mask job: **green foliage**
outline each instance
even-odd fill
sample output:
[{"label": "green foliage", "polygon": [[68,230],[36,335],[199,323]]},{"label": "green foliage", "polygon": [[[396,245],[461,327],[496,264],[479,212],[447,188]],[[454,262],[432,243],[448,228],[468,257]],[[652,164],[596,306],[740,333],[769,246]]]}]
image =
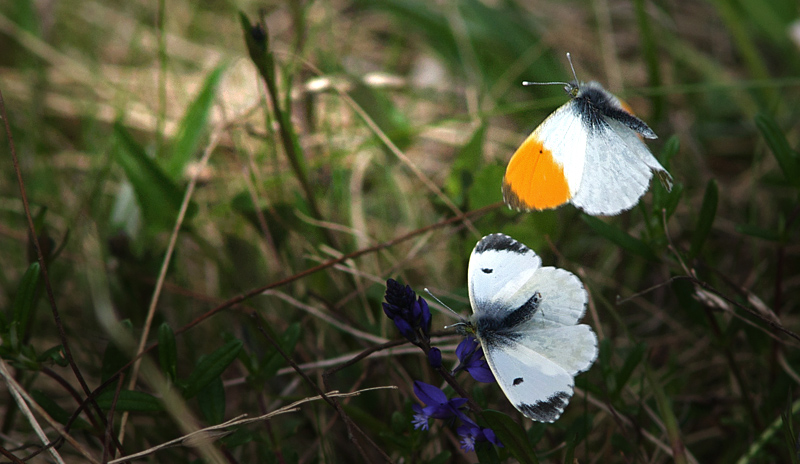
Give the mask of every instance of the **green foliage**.
[{"label": "green foliage", "polygon": [[[173,225],[183,199],[183,192],[178,186],[153,159],[149,157],[144,149],[128,132],[121,123],[115,123],[114,131],[119,144],[116,154],[116,160],[122,167],[129,181],[132,185],[139,205],[139,209],[148,225],[156,230],[163,230],[170,229]],[[196,213],[197,205],[191,205],[187,211],[187,220]]]},{"label": "green foliage", "polygon": [[596,234],[606,239],[627,251],[649,260],[655,261],[657,257],[650,247],[644,242],[609,224],[598,218],[585,214],[581,214],[581,218],[592,230]]},{"label": "green foliage", "polygon": [[698,255],[711,230],[716,214],[718,202],[718,189],[717,182],[713,179],[708,182],[699,214],[696,227],[690,245],[689,254],[690,260]]},{"label": "green foliage", "polygon": [[213,379],[198,392],[197,399],[198,406],[205,419],[208,424],[214,424],[223,423],[225,416],[225,400],[226,398],[224,386],[221,377],[217,377]]},{"label": "green foliage", "polygon": [[483,148],[485,140],[486,130],[486,126],[484,124],[474,131],[467,143],[459,149],[451,165],[449,175],[444,184],[443,190],[453,199],[456,204],[464,205],[465,201],[465,192],[469,191],[473,185],[482,185],[475,183],[475,177],[483,165]]},{"label": "green foliage", "polygon": [[787,181],[796,188],[800,190],[800,162],[798,153],[790,148],[788,141],[774,119],[765,114],[758,114],[755,119],[756,125],[761,132],[771,151],[775,157]]},{"label": "green foliage", "polygon": [[210,383],[215,379],[219,377],[224,370],[235,360],[244,344],[239,340],[234,339],[230,341],[210,354],[200,358],[197,365],[185,382],[186,386],[183,391],[184,398],[193,398]]},{"label": "green foliage", "polygon": [[40,264],[36,262],[30,265],[23,276],[13,303],[12,310],[12,322],[16,327],[16,339],[23,342],[29,338],[30,334],[30,325],[34,318],[38,292],[37,291],[40,281]]},{"label": "green foliage", "polygon": [[484,167],[474,174],[474,180],[471,187],[468,191],[468,204],[471,209],[477,209],[502,201],[502,194],[499,185],[505,170],[503,166],[493,164]]},{"label": "green foliage", "polygon": [[178,180],[189,162],[195,154],[200,144],[219,83],[223,75],[224,68],[220,66],[210,72],[204,83],[203,87],[188,108],[180,124],[178,132],[168,159],[165,163],[165,170],[173,180]]},{"label": "green foliage", "polygon": [[682,441],[680,429],[672,407],[671,402],[659,380],[648,366],[645,370],[648,383],[655,398],[660,418],[664,421],[664,425],[673,451],[673,459],[679,463],[685,463],[687,462]]},{"label": "green foliage", "polygon": [[[38,390],[32,390],[30,392],[33,399],[54,419],[60,424],[65,425],[69,422],[71,413],[62,408],[58,403],[45,392]],[[79,419],[72,424],[72,428],[80,430],[88,430],[92,427],[83,419]]]},{"label": "green foliage", "polygon": [[[363,83],[358,80],[354,80],[352,89],[349,94],[357,105],[362,108],[367,115],[392,142],[396,146],[402,150],[406,149],[412,141],[412,127],[408,118],[386,94]],[[395,157],[389,153],[390,159]]]},{"label": "green foliage", "polygon": [[159,326],[158,333],[158,351],[160,367],[170,381],[175,382],[178,377],[177,371],[178,359],[177,348],[174,333],[171,328],[167,323],[163,323]]},{"label": "green foliage", "polygon": [[[104,382],[109,380],[126,365],[127,365],[131,358],[118,346],[114,342],[108,343],[103,353],[101,375],[101,380]],[[124,331],[131,332],[132,330],[132,324],[130,320],[123,320],[120,325]],[[113,390],[113,386],[109,385],[109,389]]]},{"label": "green foliage", "polygon": [[793,415],[790,407],[789,411],[784,411],[781,415],[782,431],[786,446],[786,450],[789,456],[790,462],[793,464],[800,462],[800,457],[798,454],[798,444],[797,440],[798,434],[795,432],[794,425]]},{"label": "green foliage", "polygon": [[145,392],[121,390],[117,397],[114,389],[109,389],[98,395],[96,399],[101,408],[106,411],[110,410],[113,404],[115,411],[122,411],[148,413],[162,412],[164,408],[161,400]]},{"label": "green foliage", "polygon": [[494,410],[484,410],[481,415],[489,427],[495,432],[497,436],[510,453],[521,463],[539,463],[533,448],[533,444],[529,441],[524,429],[515,421],[505,414]]}]

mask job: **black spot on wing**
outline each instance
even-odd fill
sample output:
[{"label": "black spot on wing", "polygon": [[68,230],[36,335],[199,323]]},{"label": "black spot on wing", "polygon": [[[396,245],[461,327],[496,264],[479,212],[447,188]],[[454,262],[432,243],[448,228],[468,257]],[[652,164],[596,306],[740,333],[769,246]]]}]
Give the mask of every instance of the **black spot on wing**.
[{"label": "black spot on wing", "polygon": [[502,234],[492,234],[486,236],[479,241],[475,249],[475,253],[482,253],[486,251],[507,251],[520,254],[525,254],[530,251],[526,246],[506,235]]},{"label": "black spot on wing", "polygon": [[523,383],[524,379],[521,377],[517,378],[515,378],[513,382],[513,386],[517,386],[522,383]]},{"label": "black spot on wing", "polygon": [[487,268],[482,268],[481,271],[486,274],[491,274],[493,271],[493,269]]},{"label": "black spot on wing", "polygon": [[554,394],[546,400],[537,402],[533,404],[522,403],[515,405],[517,409],[530,419],[542,422],[554,422],[561,414],[568,403],[571,396],[567,391],[562,391]]}]

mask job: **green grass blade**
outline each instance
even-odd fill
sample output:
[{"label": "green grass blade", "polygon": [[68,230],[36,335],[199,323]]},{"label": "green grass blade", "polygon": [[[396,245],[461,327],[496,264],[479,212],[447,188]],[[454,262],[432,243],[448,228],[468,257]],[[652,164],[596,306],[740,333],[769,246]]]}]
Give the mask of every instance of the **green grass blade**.
[{"label": "green grass blade", "polygon": [[[278,339],[281,347],[285,352],[293,352],[301,334],[301,329],[300,324],[293,323],[281,334],[273,334],[273,338]],[[261,376],[265,379],[270,379],[277,373],[278,369],[286,364],[285,360],[277,350],[272,350],[272,355],[264,356],[264,363],[261,369]]]},{"label": "green grass blade", "polygon": [[680,151],[680,139],[678,136],[674,135],[667,139],[662,149],[659,157],[659,161],[665,169],[669,170],[671,161],[674,156]]},{"label": "green grass blade", "polygon": [[657,260],[656,255],[646,243],[607,223],[595,217],[585,214],[581,214],[581,218],[596,234],[601,236],[616,244],[625,250],[638,255],[646,259],[654,261]]},{"label": "green grass blade", "polygon": [[219,83],[223,75],[224,67],[220,66],[211,71],[206,79],[202,88],[188,108],[180,123],[178,132],[168,159],[166,163],[166,172],[174,180],[179,180],[186,166],[193,157],[205,132],[208,119]]},{"label": "green grass blade", "polygon": [[762,134],[767,144],[770,148],[786,178],[795,188],[800,189],[800,164],[797,153],[791,149],[789,144],[783,132],[772,117],[764,113],[760,113],[755,118],[755,122],[757,127]]},{"label": "green grass blade", "polygon": [[478,459],[481,464],[500,464],[501,462],[497,452],[497,448],[489,442],[479,442],[475,444],[475,449],[474,451]]},{"label": "green grass blade", "polygon": [[[146,412],[160,412],[164,410],[160,400],[154,396],[144,392],[124,390],[120,391],[115,406],[115,411]],[[97,402],[103,410],[110,410],[116,391],[113,389],[107,389],[97,397]]]},{"label": "green grass blade", "polygon": [[635,369],[642,361],[646,353],[647,347],[645,343],[639,343],[633,347],[633,348],[628,355],[621,369],[618,370],[615,375],[615,388],[612,395],[615,399],[619,397],[624,387],[633,374]]},{"label": "green grass blade", "polygon": [[792,20],[796,19],[796,2],[777,2],[758,0],[737,0],[737,4],[740,5],[751,24],[755,26],[772,42],[774,46],[782,48],[789,44],[787,31],[791,24]]},{"label": "green grass blade", "polygon": [[485,206],[502,201],[502,194],[500,184],[502,178],[505,171],[505,167],[495,164],[491,164],[473,173],[474,180],[467,193],[467,198],[469,209],[478,209]]},{"label": "green grass blade", "polygon": [[739,233],[764,240],[775,242],[780,242],[782,238],[782,234],[772,229],[767,229],[747,224],[737,224],[734,229]]},{"label": "green grass blade", "polygon": [[[42,409],[58,422],[62,424],[66,424],[70,421],[71,414],[64,409],[53,399],[52,395],[37,389],[29,391],[31,396]],[[84,430],[90,429],[87,423],[81,419],[79,419],[82,426],[81,429]]]},{"label": "green grass blade", "polygon": [[[788,414],[784,412],[762,431],[760,435],[753,442],[748,449],[745,454],[740,457],[736,464],[747,464],[753,461],[764,449],[777,432],[784,427],[784,416],[788,416],[792,417],[800,411],[800,400],[796,400],[792,404]],[[790,451],[796,454],[797,449]]]},{"label": "green grass blade", "polygon": [[38,262],[34,262],[28,268],[22,278],[13,301],[12,310],[12,323],[16,322],[16,327],[18,340],[23,343],[28,338],[29,334],[30,323],[33,319],[37,302],[36,291],[40,277],[40,266]]},{"label": "green grass blade", "polygon": [[356,80],[350,94],[354,101],[364,110],[380,129],[399,149],[404,150],[411,144],[413,131],[410,120],[386,94],[384,90],[373,88]]},{"label": "green grass blade", "polygon": [[[668,205],[671,205],[676,195],[680,197],[680,192],[676,192],[676,187],[679,183],[675,183],[671,191],[667,191],[662,182],[658,181],[658,183],[655,178],[652,182],[653,208],[653,212],[660,221],[662,215],[661,210],[666,208],[668,211],[667,219],[671,216]],[[665,143],[660,153],[659,160],[660,164],[669,172],[670,168],[670,162],[673,156],[678,153],[680,146],[679,138],[676,136],[671,136]]]},{"label": "green grass blade", "polygon": [[792,415],[788,411],[784,411],[781,413],[782,429],[784,436],[784,442],[792,464],[800,464],[800,456],[798,456],[797,439],[797,435],[794,429]]},{"label": "green grass blade", "polygon": [[233,339],[212,353],[202,358],[186,382],[186,387],[184,391],[184,397],[188,399],[197,395],[199,391],[220,375],[236,358],[242,348],[243,344],[240,340]]},{"label": "green grass blade", "polygon": [[659,415],[664,424],[666,431],[673,453],[673,459],[676,464],[687,464],[687,459],[685,451],[685,447],[677,420],[674,414],[671,403],[664,390],[660,382],[652,371],[650,367],[646,365],[645,370],[646,376],[652,392],[655,398]]},{"label": "green grass blade", "polygon": [[673,215],[677,208],[680,202],[684,188],[682,183],[678,183],[676,182],[673,186],[672,190],[668,194],[665,202],[664,207],[666,211],[666,216],[668,220]]},{"label": "green grass blade", "polygon": [[489,428],[491,428],[507,450],[521,463],[538,463],[538,459],[532,446],[523,428],[509,416],[498,411],[492,410],[483,410],[482,416]]},{"label": "green grass blade", "polygon": [[592,429],[592,416],[588,414],[583,415],[578,417],[569,425],[565,434],[566,437],[565,442],[564,464],[575,464],[575,451],[578,445],[585,440]]},{"label": "green grass blade", "polygon": [[[482,88],[489,88],[500,80],[508,78],[505,74],[511,66],[518,70],[512,78],[522,75],[528,80],[551,80],[563,71],[563,54],[554,60],[549,56],[538,57],[517,63],[520,57],[528,56],[532,47],[536,47],[541,41],[538,29],[532,27],[525,10],[512,2],[506,2],[500,7],[490,6],[480,0],[465,0],[457,3],[451,8],[438,8],[423,0],[391,0],[371,1],[361,0],[360,4],[367,8],[378,9],[390,13],[402,24],[407,34],[420,37],[438,54],[449,69],[461,75],[467,70]],[[449,13],[459,15],[464,28],[455,31]],[[561,75],[558,79],[567,79],[571,76]]]},{"label": "green grass blade", "polygon": [[[658,49],[650,19],[646,13],[644,0],[634,0],[634,6],[637,22],[642,40],[641,40],[648,76],[648,83],[651,88],[657,88],[661,86],[661,78],[660,63]],[[659,121],[664,118],[665,102],[665,96],[660,94],[653,94],[651,97],[653,108],[653,119]]]},{"label": "green grass blade", "polygon": [[473,183],[474,175],[482,166],[483,145],[485,140],[486,129],[486,125],[481,125],[478,129],[474,131],[468,142],[459,149],[451,166],[450,172],[444,184],[444,190],[455,203],[460,205],[464,205],[465,194]]},{"label": "green grass blade", "polygon": [[[133,188],[141,211],[146,223],[150,226],[159,229],[169,229],[173,226],[183,198],[183,192],[157,164],[147,154],[143,147],[133,139],[121,124],[117,123],[114,127],[116,137],[120,144],[116,152],[116,160],[122,167]],[[185,217],[189,220],[195,213],[197,208],[196,204],[190,204]]]},{"label": "green grass blade", "polygon": [[[756,47],[756,42],[751,35],[751,29],[735,6],[732,0],[714,0],[713,2],[720,16],[723,20],[737,47],[743,61],[751,76],[758,79],[767,79],[769,76],[769,72],[761,54]],[[774,89],[768,88],[763,88],[760,93],[767,103],[774,101],[777,95]]]},{"label": "green grass blade", "polygon": [[174,383],[177,379],[177,348],[174,333],[171,328],[167,323],[162,323],[158,330],[158,353],[160,365],[162,370],[169,379]]},{"label": "green grass blade", "polygon": [[718,188],[716,180],[711,179],[707,185],[697,223],[691,242],[689,253],[689,260],[693,259],[698,256],[712,228],[716,213],[718,202]]},{"label": "green grass blade", "polygon": [[38,355],[36,359],[39,362],[51,362],[56,364],[62,367],[66,367],[68,364],[68,362],[64,356],[64,352],[63,345],[59,344],[48,349]]},{"label": "green grass blade", "polygon": [[217,424],[223,422],[226,406],[225,401],[226,397],[222,378],[218,376],[199,391],[197,397],[197,402],[200,410],[207,423],[212,424]]},{"label": "green grass blade", "polygon": [[[101,368],[101,380],[104,382],[109,379],[127,364],[130,360],[130,356],[128,355],[112,341],[108,343],[103,353]],[[132,323],[128,318],[119,322],[119,331],[125,333],[125,335],[130,336],[132,332]],[[108,385],[107,389],[114,390],[113,385]],[[130,369],[126,369],[126,372]]]}]

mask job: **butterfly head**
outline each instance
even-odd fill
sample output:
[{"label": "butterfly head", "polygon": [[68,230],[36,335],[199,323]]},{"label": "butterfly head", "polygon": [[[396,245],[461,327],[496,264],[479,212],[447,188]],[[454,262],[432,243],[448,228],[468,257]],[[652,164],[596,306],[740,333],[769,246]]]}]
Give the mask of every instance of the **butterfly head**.
[{"label": "butterfly head", "polygon": [[474,335],[476,334],[476,329],[472,322],[468,320],[463,319],[459,322],[443,327],[446,329],[454,328],[458,334],[463,336]]},{"label": "butterfly head", "polygon": [[581,84],[576,81],[572,81],[574,82],[565,83],[564,89],[567,94],[572,98],[576,98],[580,92]]}]

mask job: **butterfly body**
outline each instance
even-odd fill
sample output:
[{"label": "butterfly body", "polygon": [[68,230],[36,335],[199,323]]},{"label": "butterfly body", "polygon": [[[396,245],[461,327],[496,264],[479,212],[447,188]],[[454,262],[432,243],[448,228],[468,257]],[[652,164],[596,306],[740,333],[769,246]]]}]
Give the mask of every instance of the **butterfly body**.
[{"label": "butterfly body", "polygon": [[469,332],[473,332],[481,343],[488,363],[503,391],[515,407],[531,419],[544,422],[553,422],[559,417],[573,393],[574,376],[590,367],[597,355],[597,339],[589,325],[575,325],[584,313],[587,295],[580,280],[568,271],[552,267],[541,267],[541,259],[529,248],[506,235],[493,234],[483,238],[472,253],[469,266],[469,291],[473,314],[467,323]]},{"label": "butterfly body", "polygon": [[602,215],[613,215],[633,207],[647,190],[654,170],[670,187],[671,179],[640,138],[656,139],[656,134],[643,121],[635,116],[613,95],[595,81],[584,84],[570,83],[565,88],[571,99],[546,118],[521,145],[509,161],[502,187],[504,201],[513,209],[526,211],[548,209],[570,202],[589,214]]}]

